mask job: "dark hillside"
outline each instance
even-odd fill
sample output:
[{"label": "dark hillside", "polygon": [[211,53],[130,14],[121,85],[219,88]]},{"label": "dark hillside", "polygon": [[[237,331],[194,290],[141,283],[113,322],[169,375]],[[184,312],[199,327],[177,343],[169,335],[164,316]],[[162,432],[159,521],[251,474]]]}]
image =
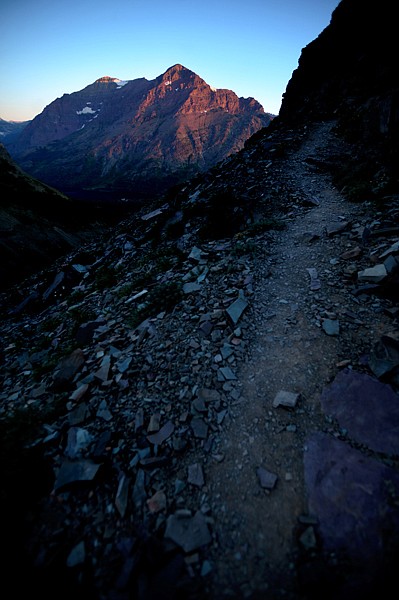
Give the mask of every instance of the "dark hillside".
[{"label": "dark hillside", "polygon": [[347,191],[356,199],[363,199],[371,193],[377,197],[399,192],[399,73],[397,65],[397,45],[395,5],[388,0],[383,0],[377,5],[357,0],[342,0],[333,13],[330,24],[318,37],[302,50],[298,66],[287,86],[279,116],[274,125],[278,127],[282,124],[294,127],[312,120],[337,119],[339,134],[354,144],[353,156],[344,156],[336,178],[347,185]]},{"label": "dark hillside", "polygon": [[103,207],[98,209],[94,203],[80,205],[78,210],[73,201],[56,190],[31,177],[20,169],[12,160],[5,148],[0,143],[0,287],[2,291],[38,270],[50,265],[57,258],[93,239],[97,239],[117,218],[118,211],[115,207],[107,212]]}]

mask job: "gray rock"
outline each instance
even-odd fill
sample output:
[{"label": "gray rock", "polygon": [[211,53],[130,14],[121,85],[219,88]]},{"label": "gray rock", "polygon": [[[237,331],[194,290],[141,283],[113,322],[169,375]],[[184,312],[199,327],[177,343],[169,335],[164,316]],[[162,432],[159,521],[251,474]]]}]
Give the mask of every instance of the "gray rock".
[{"label": "gray rock", "polygon": [[106,354],[102,359],[100,367],[94,374],[97,379],[99,379],[104,382],[108,380],[109,372],[110,371],[111,359],[110,355]]},{"label": "gray rock", "polygon": [[392,254],[395,254],[399,252],[399,240],[392,245],[378,257],[381,259],[383,259],[387,257]]},{"label": "gray rock", "polygon": [[70,458],[76,458],[81,456],[83,450],[85,450],[91,443],[93,438],[91,434],[86,430],[82,428],[76,427],[71,427],[68,431],[67,440],[67,444],[65,452],[66,456]]},{"label": "gray rock", "polygon": [[146,494],[145,485],[146,475],[143,469],[139,469],[137,473],[132,493],[132,499],[136,510],[140,509],[145,501],[147,496]]},{"label": "gray rock", "polygon": [[202,467],[200,463],[196,463],[188,466],[188,475],[187,482],[200,488],[204,485],[205,481]]},{"label": "gray rock", "polygon": [[199,328],[200,333],[204,336],[207,337],[212,332],[213,326],[212,322],[210,321],[206,321],[202,322]]},{"label": "gray rock", "polygon": [[68,356],[61,360],[57,366],[53,376],[54,386],[57,390],[65,387],[72,382],[74,378],[85,362],[83,352],[80,348],[75,350]]},{"label": "gray rock", "polygon": [[89,408],[86,403],[81,403],[74,409],[69,413],[68,417],[68,421],[71,426],[79,425],[85,422],[89,418],[90,414]]},{"label": "gray rock", "polygon": [[275,397],[273,403],[273,407],[283,406],[291,408],[295,407],[301,394],[297,393],[289,392],[284,390],[280,390]]},{"label": "gray rock", "polygon": [[130,479],[123,472],[120,477],[116,496],[115,501],[115,505],[121,517],[124,517],[126,512],[129,496]]},{"label": "gray rock", "polygon": [[336,234],[341,233],[346,230],[349,226],[349,223],[344,221],[344,222],[337,223],[333,223],[329,224],[326,228],[326,232],[329,237],[331,237]]},{"label": "gray rock", "polygon": [[89,271],[89,267],[81,264],[76,263],[71,265],[74,270],[79,273],[83,274]]},{"label": "gray rock", "polygon": [[231,356],[234,354],[234,350],[232,346],[229,344],[225,343],[221,349],[221,351],[220,352],[223,359],[226,360]]},{"label": "gray rock", "polygon": [[100,327],[105,325],[107,321],[101,320],[91,321],[80,325],[78,329],[75,337],[77,342],[81,345],[86,345],[90,343],[93,339],[95,331]]},{"label": "gray rock", "polygon": [[340,329],[339,321],[335,319],[324,319],[322,323],[322,327],[325,333],[330,336],[335,336],[339,335]]},{"label": "gray rock", "polygon": [[399,353],[398,349],[387,341],[385,344],[383,339],[382,339],[374,345],[369,356],[369,366],[374,375],[379,378],[385,377],[389,377],[389,376],[399,364]]},{"label": "gray rock", "polygon": [[119,360],[116,364],[117,370],[118,368],[119,373],[125,373],[129,367],[132,361],[132,357],[129,356],[122,360]]},{"label": "gray rock", "polygon": [[159,513],[167,508],[167,498],[165,493],[161,490],[159,490],[150,498],[146,502],[148,508],[151,513]]},{"label": "gray rock", "polygon": [[274,474],[260,466],[257,470],[258,479],[261,486],[263,488],[270,490],[274,488],[278,478],[277,475]]},{"label": "gray rock", "polygon": [[208,426],[203,419],[199,418],[193,418],[191,422],[191,427],[193,431],[195,437],[202,439],[206,439],[206,438],[208,434]]},{"label": "gray rock", "polygon": [[84,541],[81,541],[72,549],[67,558],[66,563],[67,567],[71,568],[84,563],[86,556],[86,552],[85,545]]},{"label": "gray rock", "polygon": [[105,399],[103,399],[100,404],[96,414],[97,416],[98,417],[103,419],[106,421],[111,421],[113,417],[108,407],[108,405]]},{"label": "gray rock", "polygon": [[221,367],[219,370],[223,377],[226,381],[232,380],[236,380],[237,378],[236,376],[230,367]]},{"label": "gray rock", "polygon": [[318,278],[317,270],[314,268],[307,268],[306,270],[308,271],[310,278],[311,282],[310,283],[310,287],[311,291],[316,291],[320,289],[321,287],[321,283],[319,279]]},{"label": "gray rock", "polygon": [[386,259],[383,264],[386,269],[387,273],[390,274],[395,273],[399,268],[399,264],[397,258],[391,255],[389,255]]},{"label": "gray rock", "polygon": [[64,279],[65,275],[64,271],[60,271],[55,277],[51,285],[47,288],[43,294],[43,300],[47,300],[52,293],[57,289]]},{"label": "gray rock", "polygon": [[69,460],[65,460],[62,464],[57,474],[54,486],[54,491],[57,491],[64,487],[77,482],[92,481],[95,477],[101,465],[88,460],[82,460],[73,462]]},{"label": "gray rock", "polygon": [[69,399],[77,402],[81,400],[81,399],[86,393],[89,387],[90,386],[86,383],[79,385],[77,389],[73,391],[69,397]]},{"label": "gray rock", "polygon": [[168,206],[163,206],[150,212],[142,216],[141,215],[141,219],[144,221],[147,221],[152,219],[162,214],[167,207]]},{"label": "gray rock", "polygon": [[150,443],[158,445],[162,444],[172,434],[174,430],[174,424],[169,420],[159,431],[154,433],[147,436],[147,439]]},{"label": "gray rock", "polygon": [[362,283],[365,282],[374,283],[378,283],[384,279],[387,275],[387,271],[384,264],[378,264],[373,267],[367,268],[362,271],[358,272],[358,281]]},{"label": "gray rock", "polygon": [[206,253],[205,253],[199,248],[195,246],[194,246],[191,251],[188,257],[188,258],[199,262],[202,258],[206,256]]},{"label": "gray rock", "polygon": [[209,544],[212,540],[212,538],[205,518],[201,511],[197,511],[194,516],[178,513],[169,516],[166,524],[165,537],[173,541],[187,553],[191,552]]},{"label": "gray rock", "polygon": [[239,297],[228,307],[226,311],[232,321],[234,325],[238,322],[249,303],[243,298]]},{"label": "gray rock", "polygon": [[199,284],[195,282],[188,282],[183,285],[183,290],[184,294],[189,294],[191,293],[200,291],[202,289],[202,285]]}]

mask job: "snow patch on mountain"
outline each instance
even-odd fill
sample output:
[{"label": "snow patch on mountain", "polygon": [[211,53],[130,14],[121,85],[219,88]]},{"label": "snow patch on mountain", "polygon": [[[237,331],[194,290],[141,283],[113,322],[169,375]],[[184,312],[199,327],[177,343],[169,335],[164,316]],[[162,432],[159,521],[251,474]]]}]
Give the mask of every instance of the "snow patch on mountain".
[{"label": "snow patch on mountain", "polygon": [[78,115],[83,114],[94,114],[97,112],[91,108],[92,107],[86,106],[80,111],[76,111],[76,112]]}]

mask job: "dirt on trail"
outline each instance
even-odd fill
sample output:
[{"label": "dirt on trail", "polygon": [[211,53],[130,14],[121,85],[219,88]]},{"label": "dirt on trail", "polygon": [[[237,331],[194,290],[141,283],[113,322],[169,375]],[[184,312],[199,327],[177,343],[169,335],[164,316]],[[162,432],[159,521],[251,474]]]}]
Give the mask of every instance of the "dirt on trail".
[{"label": "dirt on trail", "polygon": [[[242,395],[230,412],[231,419],[224,429],[221,447],[224,460],[209,466],[207,476],[209,494],[213,499],[213,513],[219,545],[214,554],[215,568],[213,598],[290,598],[307,597],[304,589],[298,592],[300,554],[307,546],[306,539],[301,537],[309,523],[317,524],[317,516],[309,515],[304,473],[304,458],[307,437],[313,431],[324,431],[338,438],[340,431],[322,411],[320,401],[321,390],[345,367],[362,369],[362,357],[379,339],[381,333],[393,325],[382,310],[380,302],[369,298],[362,305],[352,292],[353,287],[343,273],[349,262],[339,258],[349,250],[361,245],[364,264],[370,261],[369,252],[362,244],[361,230],[368,221],[368,206],[350,203],[334,188],[329,175],[313,167],[311,159],[324,160],[337,151],[338,142],[332,130],[332,123],[321,123],[314,127],[300,148],[281,167],[284,178],[291,188],[315,203],[288,220],[286,229],[276,235],[273,244],[264,249],[264,256],[256,264],[254,293],[248,318],[252,340],[249,356],[236,372],[242,387]],[[272,405],[280,390],[296,394],[297,401],[293,407]],[[276,476],[275,484],[264,488],[260,484],[259,467]],[[327,333],[322,326],[325,321],[339,323],[339,331]],[[353,233],[357,226],[361,236],[356,240]],[[354,312],[360,321],[353,327]],[[324,588],[323,597],[328,597],[329,590]],[[310,571],[319,569],[310,565]]]}]

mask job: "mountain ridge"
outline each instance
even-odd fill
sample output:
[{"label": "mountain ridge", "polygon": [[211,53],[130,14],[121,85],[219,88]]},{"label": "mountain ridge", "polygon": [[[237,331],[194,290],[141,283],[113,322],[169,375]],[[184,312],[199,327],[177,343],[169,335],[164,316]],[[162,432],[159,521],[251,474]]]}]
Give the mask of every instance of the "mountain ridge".
[{"label": "mountain ridge", "polygon": [[240,98],[231,90],[211,88],[199,75],[177,63],[152,81],[142,78],[126,81],[107,76],[101,77],[78,92],[66,94],[55,100],[24,128],[19,137],[8,149],[13,157],[24,170],[65,193],[98,193],[105,190],[114,198],[123,197],[151,196],[157,188],[165,189],[170,185],[211,167],[224,158],[242,148],[246,140],[254,133],[271,122],[273,115],[266,113],[260,103],[252,98]]}]

